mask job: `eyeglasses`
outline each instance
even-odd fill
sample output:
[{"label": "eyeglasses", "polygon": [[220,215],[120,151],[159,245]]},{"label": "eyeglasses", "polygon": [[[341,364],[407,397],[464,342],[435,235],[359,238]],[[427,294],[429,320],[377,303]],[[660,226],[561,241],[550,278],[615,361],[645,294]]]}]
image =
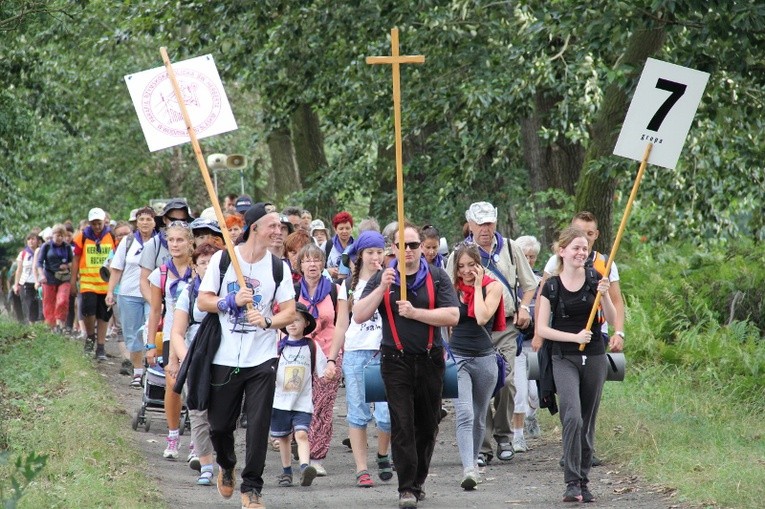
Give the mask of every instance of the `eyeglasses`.
[{"label": "eyeglasses", "polygon": [[174,220],[167,226],[170,227],[176,227],[189,228],[189,223],[183,220]]},{"label": "eyeglasses", "polygon": [[302,263],[307,264],[323,264],[323,261],[319,259],[304,259],[300,262]]},{"label": "eyeglasses", "polygon": [[[405,248],[407,248],[413,251],[419,248],[421,244],[421,242],[417,241],[413,242],[405,242],[404,244]],[[398,243],[394,243],[394,244],[398,250],[399,245]]]}]

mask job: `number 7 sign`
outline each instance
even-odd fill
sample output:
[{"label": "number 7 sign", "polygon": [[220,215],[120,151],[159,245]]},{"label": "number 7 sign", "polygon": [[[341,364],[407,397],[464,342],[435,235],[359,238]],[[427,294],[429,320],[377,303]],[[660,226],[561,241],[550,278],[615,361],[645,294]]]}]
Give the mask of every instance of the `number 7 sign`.
[{"label": "number 7 sign", "polygon": [[648,163],[671,169],[675,168],[699,103],[709,78],[708,73],[649,58],[642,73],[614,150],[614,154],[641,162],[648,142],[653,144]]}]

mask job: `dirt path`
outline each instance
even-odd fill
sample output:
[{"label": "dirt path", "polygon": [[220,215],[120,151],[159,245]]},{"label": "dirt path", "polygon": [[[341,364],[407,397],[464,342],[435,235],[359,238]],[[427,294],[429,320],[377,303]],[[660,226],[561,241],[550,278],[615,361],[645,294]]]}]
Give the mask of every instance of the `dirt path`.
[{"label": "dirt path", "polygon": [[[493,461],[486,469],[484,482],[475,491],[465,492],[459,487],[462,471],[455,439],[454,415],[451,411],[442,423],[428,481],[424,487],[428,496],[419,507],[436,508],[501,508],[512,507],[537,508],[572,507],[578,505],[560,502],[565,487],[558,463],[560,456],[559,438],[548,429],[540,440],[529,441],[533,448],[530,452],[516,455],[510,462]],[[264,500],[269,509],[302,507],[307,508],[353,507],[376,508],[397,508],[396,478],[387,483],[380,482],[372,470],[376,484],[373,488],[362,489],[355,487],[354,466],[351,451],[340,443],[347,435],[344,392],[341,387],[335,408],[334,436],[328,459],[323,463],[329,476],[316,479],[311,487],[278,488],[275,477],[282,471],[278,451],[269,451],[265,472]],[[231,500],[225,501],[220,498],[215,487],[200,487],[195,485],[196,473],[188,468],[184,459],[188,451],[189,433],[182,436],[181,459],[175,462],[162,459],[167,429],[163,414],[153,413],[149,433],[140,427],[134,432],[128,425],[124,431],[146,455],[151,477],[156,478],[170,508],[175,509],[220,507],[225,508],[239,507],[238,488]],[[659,488],[648,485],[635,476],[620,471],[618,466],[607,464],[593,469],[590,486],[597,499],[593,506],[630,509],[684,508]],[[116,357],[98,365],[100,370],[112,387],[117,398],[131,419],[141,404],[141,391],[129,388],[129,377],[119,374],[119,361]],[[244,433],[237,431],[237,455],[244,458]],[[112,340],[107,345],[107,351],[117,356],[116,344]],[[371,431],[370,446],[377,435]]]}]

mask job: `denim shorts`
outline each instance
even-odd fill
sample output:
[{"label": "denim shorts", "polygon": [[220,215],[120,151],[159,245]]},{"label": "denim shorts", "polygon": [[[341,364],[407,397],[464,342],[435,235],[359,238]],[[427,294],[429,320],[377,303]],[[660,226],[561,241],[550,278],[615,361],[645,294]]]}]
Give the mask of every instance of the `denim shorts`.
[{"label": "denim shorts", "polygon": [[345,382],[347,405],[347,421],[350,427],[365,429],[374,416],[378,429],[386,433],[390,433],[391,429],[390,417],[387,402],[374,402],[374,413],[370,407],[370,403],[365,403],[365,392],[363,370],[364,366],[370,361],[377,352],[376,350],[353,350],[344,352],[342,366]]},{"label": "denim shorts", "polygon": [[142,297],[138,297],[117,295],[117,302],[120,312],[120,324],[122,328],[126,348],[130,352],[139,352],[144,350],[144,341],[143,336],[139,331],[144,324],[148,316],[149,306]]},{"label": "denim shorts", "polygon": [[297,431],[304,431],[308,432],[312,418],[312,414],[306,412],[282,410],[273,408],[272,412],[271,421],[271,430],[270,434],[274,437],[287,437],[293,430]]}]

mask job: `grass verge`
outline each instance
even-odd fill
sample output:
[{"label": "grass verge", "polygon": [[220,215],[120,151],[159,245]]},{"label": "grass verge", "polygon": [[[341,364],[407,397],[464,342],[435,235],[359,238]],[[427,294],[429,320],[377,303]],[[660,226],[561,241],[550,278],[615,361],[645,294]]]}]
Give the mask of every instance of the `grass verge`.
[{"label": "grass verge", "polygon": [[43,327],[25,327],[0,321],[0,450],[9,456],[11,464],[0,466],[0,482],[2,486],[4,503],[14,495],[7,480],[13,472],[12,465],[16,458],[26,457],[32,453],[47,456],[46,466],[30,483],[17,507],[79,508],[100,507],[136,508],[141,507],[166,507],[155,482],[146,475],[147,466],[145,460],[123,430],[129,429],[129,417],[116,403],[108,386],[81,351],[81,344],[47,332]]},{"label": "grass verge", "polygon": [[[753,408],[732,398],[729,393],[698,382],[702,377],[692,371],[674,366],[655,366],[640,368],[628,366],[627,378],[623,383],[606,382],[598,418],[596,448],[599,456],[606,458],[608,469],[621,468],[640,473],[645,480],[673,492],[678,501],[706,508],[743,508],[761,507],[765,498],[765,485],[762,481],[765,470],[765,413],[761,408]],[[551,418],[545,410],[543,424],[559,426],[558,416]]]}]

